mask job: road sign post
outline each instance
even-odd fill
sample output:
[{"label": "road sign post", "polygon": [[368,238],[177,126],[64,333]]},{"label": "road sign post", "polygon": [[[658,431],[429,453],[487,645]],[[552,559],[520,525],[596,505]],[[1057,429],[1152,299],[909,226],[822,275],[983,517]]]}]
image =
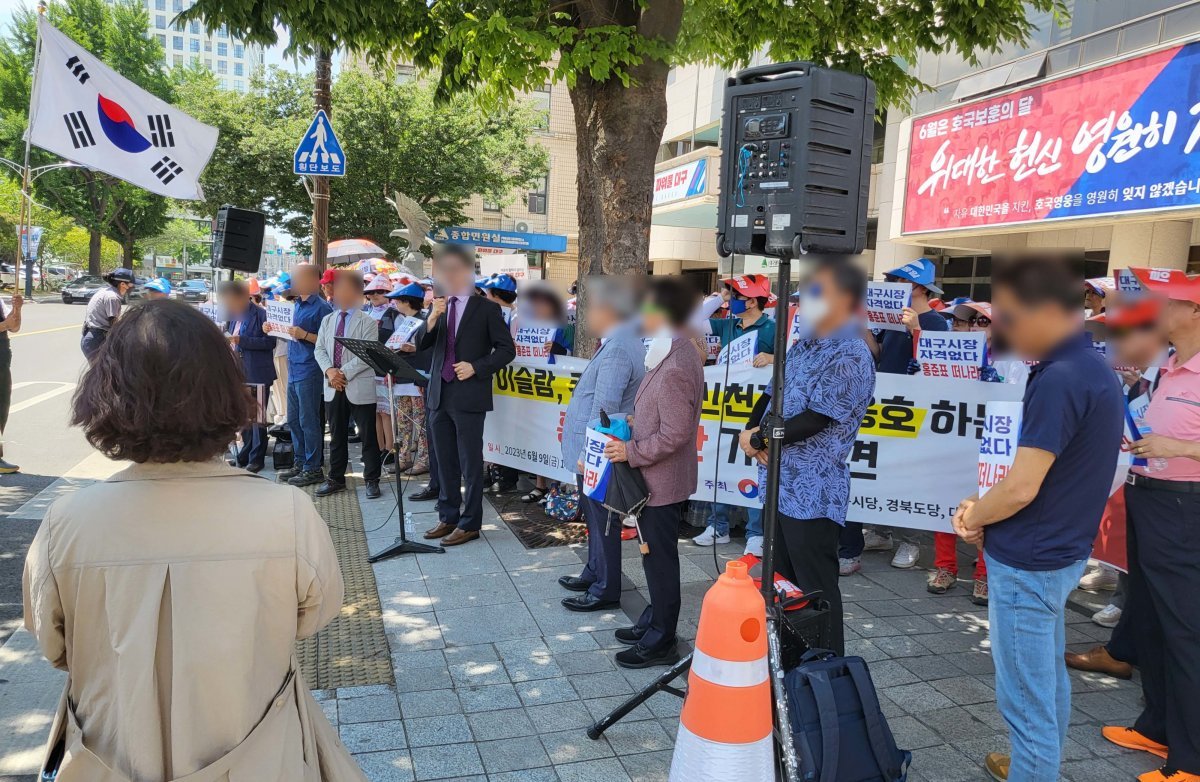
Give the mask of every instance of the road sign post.
[{"label": "road sign post", "polygon": [[331,56],[327,50],[321,50],[316,55],[314,97],[316,115],[294,153],[293,172],[299,176],[312,178],[312,185],[307,187],[313,206],[313,226],[312,261],[321,269],[325,267],[328,243],[329,177],[345,176],[346,158],[327,115],[330,110]]}]

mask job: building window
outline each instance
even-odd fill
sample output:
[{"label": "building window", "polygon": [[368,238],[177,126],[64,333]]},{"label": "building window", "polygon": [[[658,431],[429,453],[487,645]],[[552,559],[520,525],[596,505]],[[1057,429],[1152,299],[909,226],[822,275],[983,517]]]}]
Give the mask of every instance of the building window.
[{"label": "building window", "polygon": [[217,55],[223,57],[228,56],[228,44],[220,41],[217,45]]},{"label": "building window", "polygon": [[197,53],[200,51],[200,43],[198,39],[191,39],[189,42],[189,51]]},{"label": "building window", "polygon": [[220,74],[225,74],[228,72],[227,61],[223,60],[218,60],[217,65],[217,72]]},{"label": "building window", "polygon": [[166,40],[166,36],[159,33],[156,37],[161,46],[165,49],[167,41]]},{"label": "building window", "polygon": [[183,55],[173,55],[173,65],[179,66],[183,64],[184,60]]},{"label": "building window", "polygon": [[211,39],[206,39],[204,42],[204,52],[212,52],[212,43]]},{"label": "building window", "polygon": [[172,10],[177,13],[182,12],[184,8],[182,0],[173,0],[172,6]]},{"label": "building window", "polygon": [[228,38],[228,33],[226,25],[222,24],[218,29],[218,37],[224,38]]},{"label": "building window", "polygon": [[184,47],[183,44],[183,38],[180,36],[173,36],[172,48],[177,51],[182,51]]},{"label": "building window", "polygon": [[527,201],[528,211],[533,214],[547,214],[548,176],[542,178],[538,183],[538,190],[529,191]]},{"label": "building window", "polygon": [[228,87],[228,79],[222,78],[218,80],[220,88],[227,89]]},{"label": "building window", "polygon": [[194,54],[190,59],[191,65],[195,66],[199,66],[200,62],[200,58]]},{"label": "building window", "polygon": [[234,57],[239,59],[244,58],[244,46],[239,43],[234,43]]},{"label": "building window", "polygon": [[535,108],[541,115],[538,121],[538,127],[544,130],[549,128],[549,122],[551,107],[551,85],[547,84],[543,89],[534,91],[531,95],[532,102]]},{"label": "building window", "polygon": [[156,14],[155,19],[155,25],[156,29],[166,29],[166,19],[165,15],[161,14]]},{"label": "building window", "polygon": [[155,10],[160,11],[166,11],[166,5],[165,0],[155,0]]},{"label": "building window", "polygon": [[198,21],[191,21],[189,24],[189,32],[194,35],[200,35],[200,25]]},{"label": "building window", "polygon": [[244,92],[244,84],[242,80],[236,79],[233,84],[235,90],[239,92]]},{"label": "building window", "polygon": [[495,202],[484,199],[482,205],[484,211],[491,212],[500,212],[501,208],[499,204]]},{"label": "building window", "polygon": [[236,62],[234,65],[234,69],[233,71],[235,76],[240,76],[244,75],[244,65],[240,62]]}]

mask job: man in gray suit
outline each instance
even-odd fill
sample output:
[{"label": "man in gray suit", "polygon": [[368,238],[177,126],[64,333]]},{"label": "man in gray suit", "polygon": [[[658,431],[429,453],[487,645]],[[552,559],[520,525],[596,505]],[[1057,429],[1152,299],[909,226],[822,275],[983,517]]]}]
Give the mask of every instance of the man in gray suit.
[{"label": "man in gray suit", "polygon": [[373,499],[381,496],[379,484],[382,456],[375,437],[376,397],[374,372],[365,362],[336,342],[335,337],[378,341],[378,323],[363,310],[363,278],[357,270],[344,269],[335,272],[332,295],[333,311],[322,319],[314,350],[314,357],[324,375],[324,399],[327,406],[326,415],[330,428],[330,468],[327,478],[315,491],[316,496],[326,496],[346,489],[345,477],[348,461],[348,424],[350,417],[354,417],[361,439],[366,497]]},{"label": "man in gray suit", "polygon": [[562,604],[570,610],[584,612],[602,610],[618,606],[621,594],[621,518],[611,518],[602,505],[582,495],[582,459],[588,423],[599,418],[601,409],[614,418],[626,418],[632,414],[635,395],[645,373],[645,351],[636,317],[639,300],[636,292],[617,278],[593,278],[587,282],[586,319],[589,333],[602,339],[602,343],[578,381],[565,415],[562,436],[563,457],[566,463],[575,467],[582,511],[588,526],[588,562],[579,577],[564,576],[559,579],[560,586],[580,594],[562,599]]}]

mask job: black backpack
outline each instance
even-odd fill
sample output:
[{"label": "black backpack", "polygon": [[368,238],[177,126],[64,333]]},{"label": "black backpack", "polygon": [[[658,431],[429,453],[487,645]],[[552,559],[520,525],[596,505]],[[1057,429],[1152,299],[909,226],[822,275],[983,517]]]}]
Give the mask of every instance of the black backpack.
[{"label": "black backpack", "polygon": [[800,664],[785,675],[784,684],[788,699],[793,739],[799,762],[802,779],[806,782],[905,782],[912,753],[898,749],[881,709],[867,665],[860,657],[838,657],[828,650],[811,649],[802,656]]}]

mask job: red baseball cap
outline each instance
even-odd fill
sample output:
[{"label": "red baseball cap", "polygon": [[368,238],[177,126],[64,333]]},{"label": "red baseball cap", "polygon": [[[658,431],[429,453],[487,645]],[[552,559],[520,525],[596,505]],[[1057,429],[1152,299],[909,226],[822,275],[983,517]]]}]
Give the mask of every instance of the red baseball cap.
[{"label": "red baseball cap", "polygon": [[765,275],[752,274],[748,275],[739,275],[720,281],[725,285],[741,295],[750,298],[756,298],[760,297],[771,298],[771,293],[769,280]]},{"label": "red baseball cap", "polygon": [[1152,324],[1157,321],[1161,311],[1161,300],[1153,297],[1143,297],[1126,304],[1118,304],[1088,319],[1091,322],[1100,323],[1112,328],[1134,328]]},{"label": "red baseball cap", "polygon": [[1150,268],[1130,268],[1131,271],[1146,290],[1164,298],[1185,301],[1200,305],[1200,277],[1189,277],[1184,271],[1176,269]]},{"label": "red baseball cap", "polygon": [[320,279],[320,284],[325,285],[332,284],[334,281],[335,270],[332,268],[327,268],[323,273]]}]

